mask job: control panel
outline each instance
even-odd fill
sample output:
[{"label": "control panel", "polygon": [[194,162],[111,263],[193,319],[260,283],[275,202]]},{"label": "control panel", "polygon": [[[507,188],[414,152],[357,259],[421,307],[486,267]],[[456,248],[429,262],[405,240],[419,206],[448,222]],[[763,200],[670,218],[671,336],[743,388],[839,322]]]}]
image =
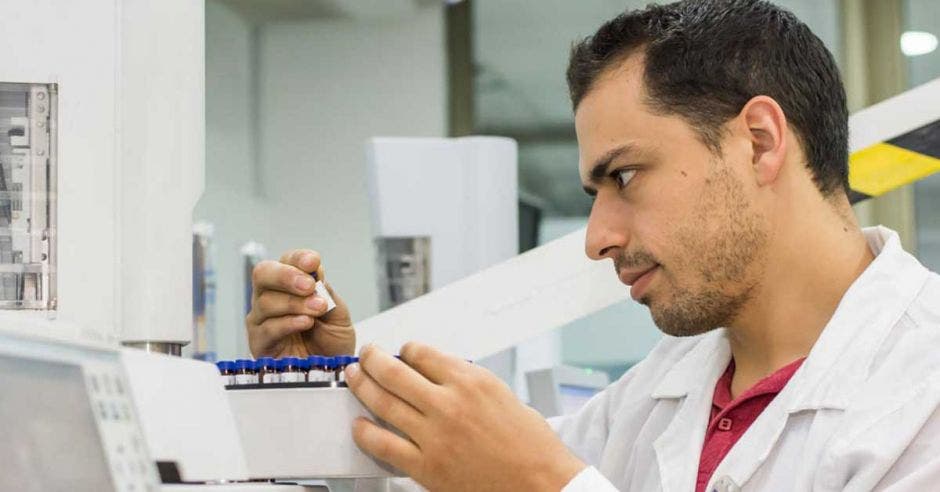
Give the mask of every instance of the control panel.
[{"label": "control panel", "polygon": [[14,335],[0,331],[0,387],[4,387],[0,412],[0,420],[12,424],[5,431],[5,446],[0,447],[0,462],[4,465],[0,478],[0,490],[70,490],[157,491],[160,484],[155,463],[150,457],[133,402],[129,394],[126,376],[116,350],[91,344],[69,343],[28,335]]}]

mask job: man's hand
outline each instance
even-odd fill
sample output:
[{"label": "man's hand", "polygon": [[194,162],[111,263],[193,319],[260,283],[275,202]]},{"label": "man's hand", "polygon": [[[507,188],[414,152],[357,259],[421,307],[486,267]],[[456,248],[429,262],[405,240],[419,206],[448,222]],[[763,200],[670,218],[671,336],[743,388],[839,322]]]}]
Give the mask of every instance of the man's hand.
[{"label": "man's hand", "polygon": [[425,345],[410,343],[401,348],[401,361],[372,346],[365,346],[360,353],[360,364],[346,368],[347,383],[356,396],[376,415],[405,434],[404,438],[364,418],[357,419],[353,428],[353,438],[361,449],[401,470],[430,490],[507,491],[530,490],[560,490],[586,466],[567,449],[537,412],[519,402],[505,384],[484,368],[441,353]]},{"label": "man's hand", "polygon": [[[256,357],[267,356],[274,357],[349,354],[355,350],[355,333],[347,306],[324,280],[324,273],[319,253],[309,250],[293,250],[283,255],[279,262],[263,261],[253,269],[252,282],[253,287],[252,308],[245,319],[251,353]],[[325,299],[315,294],[315,282],[310,272],[316,272],[319,279],[323,281],[337,306],[326,314],[327,305]]]}]

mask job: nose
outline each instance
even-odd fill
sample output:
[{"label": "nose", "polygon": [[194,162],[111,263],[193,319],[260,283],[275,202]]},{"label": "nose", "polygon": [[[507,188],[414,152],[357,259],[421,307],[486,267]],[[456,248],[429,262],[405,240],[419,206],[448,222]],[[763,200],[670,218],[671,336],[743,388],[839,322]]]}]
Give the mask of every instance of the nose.
[{"label": "nose", "polygon": [[587,256],[594,260],[599,260],[616,257],[626,246],[629,236],[627,232],[625,212],[604,199],[603,193],[598,193],[591,210],[586,231],[585,250]]}]

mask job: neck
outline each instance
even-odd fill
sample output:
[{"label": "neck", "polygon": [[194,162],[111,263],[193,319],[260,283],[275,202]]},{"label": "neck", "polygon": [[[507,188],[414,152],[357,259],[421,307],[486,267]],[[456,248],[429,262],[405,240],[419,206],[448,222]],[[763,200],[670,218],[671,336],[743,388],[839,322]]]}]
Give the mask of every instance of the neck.
[{"label": "neck", "polygon": [[764,377],[795,360],[806,357],[832,316],[846,291],[874,259],[866,240],[855,219],[847,200],[834,205],[820,197],[811,207],[783,217],[772,223],[765,268],[761,276],[763,281],[752,294],[752,298],[727,330],[736,367],[731,392],[735,397]]}]

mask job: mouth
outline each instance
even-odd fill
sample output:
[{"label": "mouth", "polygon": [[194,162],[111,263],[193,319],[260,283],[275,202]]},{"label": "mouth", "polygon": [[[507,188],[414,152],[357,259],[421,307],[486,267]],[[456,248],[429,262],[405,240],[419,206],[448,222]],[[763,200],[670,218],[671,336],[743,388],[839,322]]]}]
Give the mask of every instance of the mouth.
[{"label": "mouth", "polygon": [[656,271],[658,271],[659,266],[658,264],[643,270],[622,270],[617,273],[621,282],[631,287],[631,297],[635,300],[642,298]]}]

